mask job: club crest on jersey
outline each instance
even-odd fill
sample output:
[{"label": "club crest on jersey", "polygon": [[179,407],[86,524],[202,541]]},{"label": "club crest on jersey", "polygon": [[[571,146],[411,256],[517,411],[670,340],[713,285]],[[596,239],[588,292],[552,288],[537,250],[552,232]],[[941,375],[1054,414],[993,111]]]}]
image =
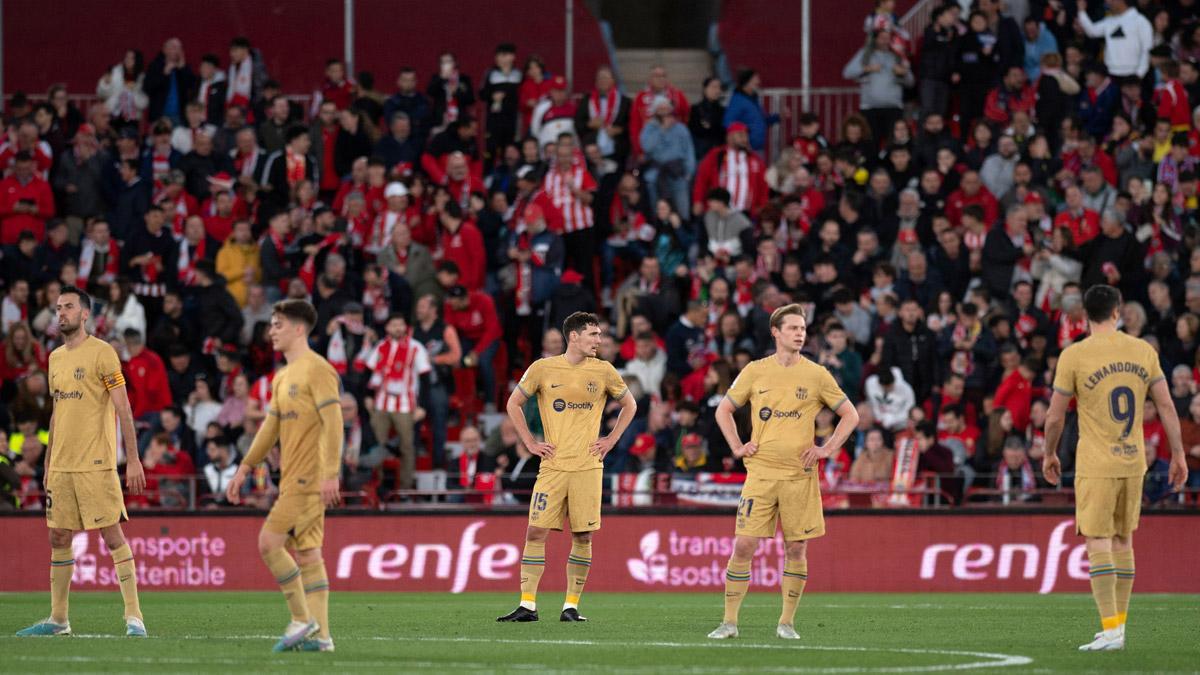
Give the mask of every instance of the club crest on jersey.
[{"label": "club crest on jersey", "polygon": [[758,414],[759,418],[764,422],[770,419],[772,414],[772,408],[763,406],[765,407],[761,408]]},{"label": "club crest on jersey", "polygon": [[593,381],[589,381],[586,386],[586,388],[589,394],[596,394],[598,391],[598,387],[597,383]]},{"label": "club crest on jersey", "polygon": [[291,384],[288,388],[288,393],[289,397],[294,398],[298,395],[298,384]]},{"label": "club crest on jersey", "polygon": [[797,387],[795,391],[795,395],[798,400],[807,400],[808,394],[808,390],[804,387]]},{"label": "club crest on jersey", "polygon": [[75,380],[81,381],[86,377],[86,371],[83,367],[79,367],[74,370],[73,375]]}]

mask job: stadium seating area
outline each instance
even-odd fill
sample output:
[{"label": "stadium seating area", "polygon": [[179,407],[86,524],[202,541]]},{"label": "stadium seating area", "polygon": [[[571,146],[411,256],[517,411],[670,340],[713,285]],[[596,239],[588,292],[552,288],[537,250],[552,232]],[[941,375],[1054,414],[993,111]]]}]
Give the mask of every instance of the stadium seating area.
[{"label": "stadium seating area", "polygon": [[[559,70],[520,45],[499,44],[492,69],[462,73],[452,54],[393,73],[348,73],[339,60],[312,74],[315,92],[282,91],[253,42],[235,37],[226,52],[195,57],[173,38],[150,56],[133,49],[99,73],[94,95],[52,86],[45,95],[14,94],[5,103],[0,162],[0,243],[3,247],[0,376],[0,510],[42,508],[41,478],[51,403],[45,373],[48,353],[60,344],[53,303],[64,284],[85,287],[93,296],[93,331],[121,353],[151,490],[132,507],[175,509],[224,507],[224,488],[263,417],[278,357],[265,335],[272,300],[310,298],[320,317],[310,343],[343,374],[347,445],[343,481],[350,508],[493,506],[526,503],[538,466],[499,412],[529,362],[563,350],[562,319],[577,310],[603,317],[601,358],[614,362],[638,397],[639,415],[606,462],[613,505],[735,504],[742,471],[714,422],[715,409],[743,366],[770,353],[769,313],[787,302],[802,303],[810,320],[806,353],[829,369],[860,410],[861,425],[843,452],[821,466],[827,508],[1068,503],[1076,423],[1072,412],[1062,450],[1067,486],[1053,489],[1040,475],[1048,392],[1058,352],[1087,333],[1081,294],[1094,284],[1111,283],[1124,293],[1123,330],[1155,344],[1169,377],[1193,477],[1189,493],[1173,495],[1166,486],[1167,441],[1149,402],[1146,417],[1147,505],[1194,506],[1200,481],[1200,113],[1200,18],[1192,2],[1139,3],[1125,15],[1036,0],[1010,12],[996,0],[937,7],[922,36],[901,30],[888,0],[864,19],[863,46],[842,71],[860,90],[861,111],[842,120],[836,138],[821,134],[828,120],[796,110],[782,147],[767,147],[767,132],[780,120],[763,109],[755,70],[704,82],[702,97],[690,101],[660,68],[644,90],[621,92],[607,67],[571,92]],[[277,455],[247,485],[246,503],[262,507],[273,497]],[[389,349],[385,326],[392,314],[401,314],[424,351]],[[828,410],[817,419],[817,438],[831,434],[835,420]],[[532,402],[525,411],[536,434],[540,415]],[[1114,44],[1113,28],[1140,36]]]}]

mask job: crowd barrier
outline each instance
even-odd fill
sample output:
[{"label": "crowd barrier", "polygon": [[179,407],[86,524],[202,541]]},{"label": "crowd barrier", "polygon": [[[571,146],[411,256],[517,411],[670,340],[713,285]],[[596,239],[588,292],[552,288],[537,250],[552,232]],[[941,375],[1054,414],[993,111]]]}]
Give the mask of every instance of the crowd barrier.
[{"label": "crowd barrier", "polygon": [[[810,590],[840,592],[952,592],[956,591],[1087,592],[1087,554],[1068,510],[1034,513],[840,513],[827,516],[827,536],[814,540],[809,549]],[[326,521],[324,555],[335,591],[517,591],[525,519],[521,514],[447,515],[330,515]],[[733,513],[707,515],[607,514],[596,537],[588,591],[719,591],[733,540]],[[144,590],[268,590],[277,588],[258,556],[256,541],[262,514],[140,516],[123,526],[137,560],[140,587]],[[1135,536],[1139,592],[1200,593],[1194,558],[1200,547],[1200,514],[1181,512],[1145,515]],[[0,518],[0,541],[8,542],[0,553],[0,592],[48,590],[46,529],[42,517],[14,515]],[[96,530],[75,536],[75,590],[115,590],[112,562]],[[761,545],[752,569],[754,586],[777,586],[784,559],[784,544],[778,536]],[[552,534],[543,589],[554,592],[564,589],[569,536]]]}]

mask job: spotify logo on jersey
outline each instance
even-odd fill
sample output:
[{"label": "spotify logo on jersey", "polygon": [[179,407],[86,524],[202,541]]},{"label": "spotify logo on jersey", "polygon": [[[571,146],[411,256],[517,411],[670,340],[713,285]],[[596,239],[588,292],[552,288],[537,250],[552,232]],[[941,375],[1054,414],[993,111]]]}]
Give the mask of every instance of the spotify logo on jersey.
[{"label": "spotify logo on jersey", "polygon": [[593,402],[568,402],[562,399],[557,399],[553,401],[552,406],[555,411],[560,413],[566,410],[585,410],[590,411],[594,409],[595,405]]},{"label": "spotify logo on jersey", "polygon": [[769,420],[772,414],[772,409],[768,407],[762,407],[758,413],[760,420],[765,421]]}]

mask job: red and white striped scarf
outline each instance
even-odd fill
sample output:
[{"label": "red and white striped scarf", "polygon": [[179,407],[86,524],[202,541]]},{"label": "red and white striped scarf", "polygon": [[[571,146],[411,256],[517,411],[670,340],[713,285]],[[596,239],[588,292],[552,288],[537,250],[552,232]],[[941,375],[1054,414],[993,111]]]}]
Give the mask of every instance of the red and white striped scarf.
[{"label": "red and white striped scarf", "polygon": [[287,148],[285,155],[286,155],[286,179],[290,188],[295,188],[296,185],[305,179],[306,169],[306,158],[302,155],[298,154]]},{"label": "red and white striped scarf", "polygon": [[457,120],[460,114],[459,107],[455,94],[458,88],[459,80],[459,73],[456,68],[445,80],[444,92],[446,103],[446,107],[442,123],[449,124]]},{"label": "red and white striped scarf", "polygon": [[258,402],[261,408],[265,408],[270,403],[272,392],[271,384],[275,375],[274,371],[259,377],[255,382],[250,391],[250,398]]},{"label": "red and white striped scarf", "polygon": [[170,149],[168,148],[165,153],[155,149],[152,154],[152,165],[153,187],[155,191],[160,190],[163,186],[163,181],[171,169],[169,161],[170,157]]},{"label": "red and white striped scarf", "polygon": [[[98,248],[92,240],[84,239],[81,252],[78,270],[78,279],[83,286],[88,283],[92,273]],[[116,279],[119,269],[119,246],[116,240],[110,238],[106,249],[107,257],[105,261],[104,270],[95,281],[106,283]]]},{"label": "red and white striped scarf", "polygon": [[387,284],[384,284],[378,287],[373,287],[369,286],[364,289],[362,299],[362,304],[370,313],[374,321],[381,324],[385,322],[390,313],[390,304]]},{"label": "red and white striped scarf", "polygon": [[986,240],[986,231],[978,232],[972,230],[968,228],[963,228],[963,245],[971,252],[981,252]]},{"label": "red and white striped scarf", "polygon": [[[365,363],[374,373],[370,381],[370,386],[376,387],[375,409],[384,412],[409,412],[415,404],[415,374],[413,370],[413,363],[416,357],[416,350],[410,337],[406,335],[398,341],[388,338],[377,344]],[[400,394],[389,394],[388,383],[399,384]],[[400,364],[397,370],[397,360]]]},{"label": "red and white striped scarf", "polygon": [[198,243],[193,247],[185,237],[180,240],[177,268],[178,267],[178,281],[187,286],[195,285],[195,273],[196,263],[205,257],[207,245],[207,237],[202,237]]},{"label": "red and white striped scarf", "polygon": [[257,165],[260,153],[260,149],[256,146],[250,153],[236,153],[233,158],[234,167],[240,177],[254,178],[254,170]]},{"label": "red and white striped scarf", "polygon": [[316,258],[324,249],[332,247],[337,244],[341,237],[340,233],[332,233],[324,238],[318,245],[318,249],[310,255],[307,256],[300,269],[297,275],[304,283],[309,293],[313,292],[317,275],[315,265]]},{"label": "red and white striped scarf", "polygon": [[603,128],[611,127],[619,111],[620,97],[615,87],[602,96],[598,90],[593,90],[588,99],[589,113],[590,118],[603,118]]},{"label": "red and white striped scarf", "polygon": [[239,105],[248,107],[251,103],[252,91],[252,75],[253,61],[252,57],[248,56],[239,64],[231,64],[228,71],[228,86],[226,96],[227,106]]},{"label": "red and white striped scarf", "polygon": [[746,151],[738,149],[728,149],[725,153],[723,165],[720,170],[720,182],[729,192],[731,196],[730,206],[735,210],[746,211],[751,204],[750,189],[750,160]]},{"label": "red and white striped scarf", "polygon": [[[412,228],[415,223],[409,225],[409,211],[396,212],[388,210],[381,213],[375,220],[365,247],[367,252],[380,252],[384,250],[391,244],[392,233],[397,225],[408,225]],[[408,252],[405,251],[405,258]]]},{"label": "red and white striped scarf", "polygon": [[740,315],[745,317],[754,306],[753,291],[753,284],[757,279],[757,275],[752,275],[747,279],[739,279],[735,280],[734,291],[734,301]]}]

